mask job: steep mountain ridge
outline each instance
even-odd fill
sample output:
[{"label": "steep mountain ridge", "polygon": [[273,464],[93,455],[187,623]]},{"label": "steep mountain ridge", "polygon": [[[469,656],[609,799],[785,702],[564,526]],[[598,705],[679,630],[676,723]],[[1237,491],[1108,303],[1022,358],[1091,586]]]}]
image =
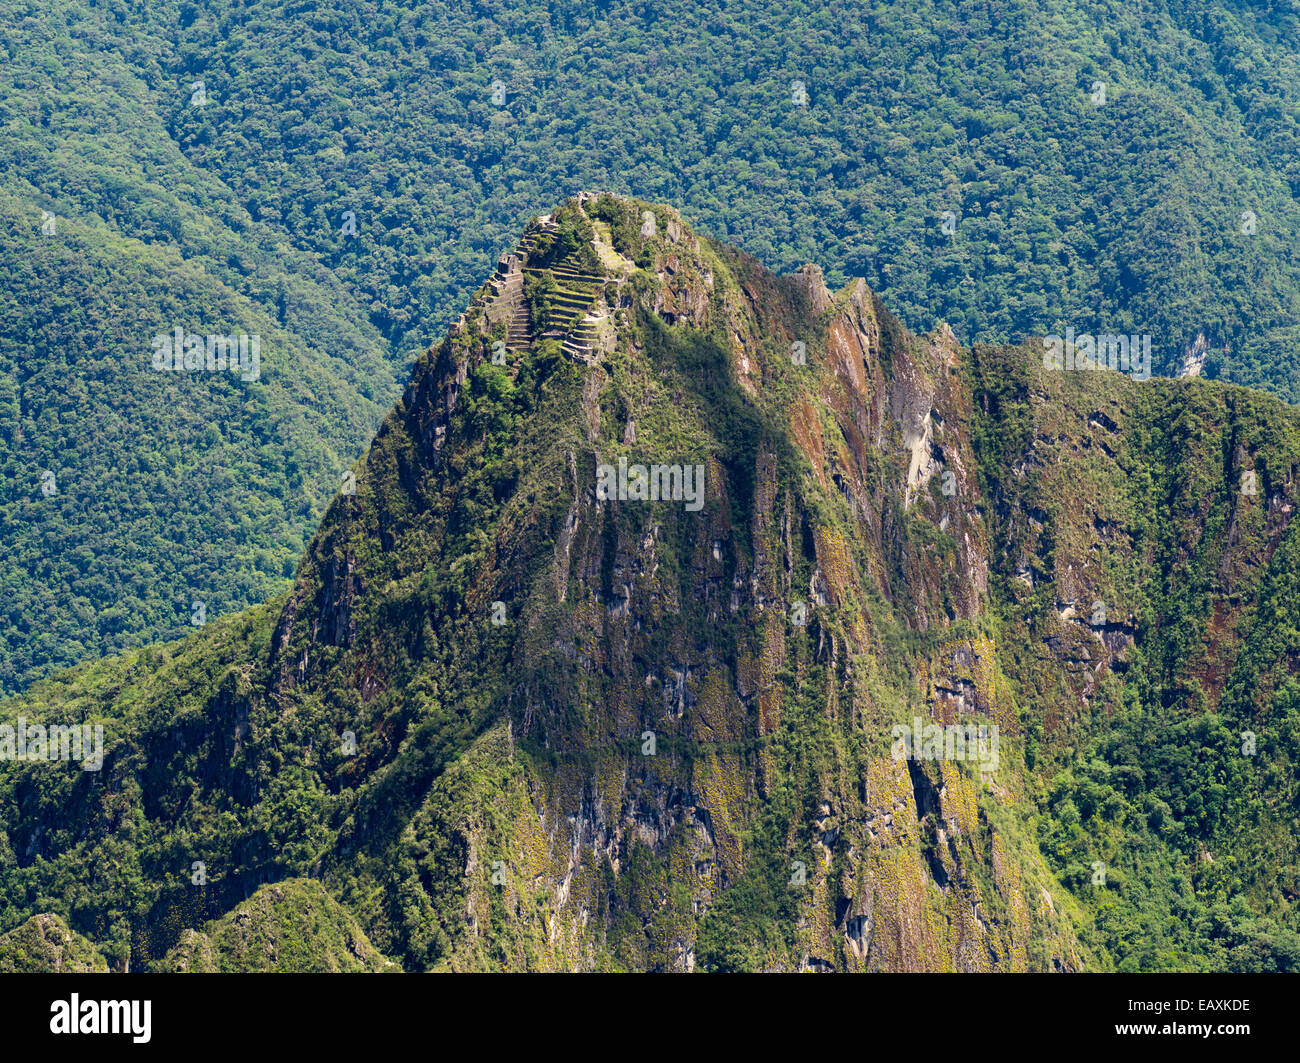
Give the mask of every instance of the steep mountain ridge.
[{"label": "steep mountain ridge", "polygon": [[[57,906],[119,966],[144,967],[266,883],[304,875],[324,882],[379,950],[411,969],[1059,970],[1294,965],[1295,844],[1284,829],[1295,800],[1300,635],[1285,605],[1298,577],[1294,512],[1300,449],[1296,410],[1266,396],[1203,381],[1135,381],[1118,372],[1048,370],[1039,347],[962,349],[949,329],[912,336],[860,280],[832,294],[815,267],[777,278],[751,258],[696,236],[673,209],[586,192],[533,224],[441,343],[422,358],[355,475],[355,491],[334,499],[286,597],[208,626],[202,637],[77,670],[5,704],[4,718],[104,720],[109,742],[101,773],[13,763],[2,770],[4,926]],[[899,735],[925,725],[997,728],[979,757],[898,757]],[[1185,930],[1154,925],[1162,881],[1183,883]],[[1236,728],[1257,735],[1257,756],[1237,754]],[[94,890],[71,887],[86,865],[96,866]]]},{"label": "steep mountain ridge", "polygon": [[[501,857],[526,883],[564,882],[565,902],[592,913],[601,905],[600,853],[615,871],[647,840],[696,873],[696,885],[675,884],[675,919],[744,877],[747,833],[761,829],[754,800],[810,800],[804,787],[819,779],[818,806],[847,823],[824,828],[818,837],[850,836],[848,867],[808,878],[820,904],[859,927],[856,964],[868,965],[867,924],[877,920],[895,940],[874,962],[910,966],[1013,965],[1028,933],[1042,887],[1030,890],[1014,875],[984,896],[974,883],[931,899],[914,786],[947,794],[958,810],[931,810],[956,834],[978,833],[973,784],[963,777],[918,783],[883,749],[860,748],[860,732],[885,720],[853,687],[883,678],[869,594],[904,596],[917,613],[975,611],[979,605],[962,573],[968,547],[951,567],[904,594],[905,570],[896,584],[866,585],[856,555],[869,558],[906,518],[899,498],[875,499],[884,477],[869,439],[885,443],[956,368],[953,338],[893,349],[890,374],[879,365],[882,311],[859,284],[829,313],[836,342],[825,398],[855,442],[817,443],[819,484],[796,492],[796,448],[763,425],[752,395],[794,385],[772,357],[784,310],[794,322],[807,315],[808,293],[745,262],[749,289],[671,214],[653,226],[664,233],[627,249],[648,268],[604,298],[645,318],[647,332],[572,380],[572,364],[538,349],[525,363],[498,371],[490,364],[491,337],[478,331],[491,306],[474,305],[443,346],[419,367],[395,420],[387,421],[352,500],[328,520],[279,628],[281,688],[312,687],[340,644],[367,669],[365,684],[373,693],[406,686],[423,670],[447,701],[507,711],[512,741],[552,769],[547,782],[516,781],[518,807],[541,807],[541,823],[520,823],[505,837],[476,838],[469,824],[442,827]],[[536,419],[553,437],[521,441],[528,457],[507,465],[508,489],[487,469],[493,497],[504,497],[492,539],[478,544],[463,482],[451,492],[433,476],[491,453],[491,389],[507,387],[547,375]],[[641,451],[704,468],[708,499],[700,515],[599,503],[592,486],[596,465]],[[830,728],[844,748],[821,763],[796,745],[772,751],[783,716],[810,730]],[[432,594],[422,609],[398,605],[431,571],[464,573],[449,610]],[[693,949],[689,935],[653,946],[639,938],[625,949],[658,965],[689,966]],[[544,950],[546,965],[596,962],[596,949],[576,932]],[[422,652],[425,622],[454,646],[448,667],[430,669]],[[593,209],[625,235],[638,223],[617,200],[597,200]],[[830,925],[807,930],[806,958],[837,954]],[[862,778],[873,778],[887,825],[871,832]],[[811,626],[789,646],[787,611],[803,598]],[[980,904],[1006,921],[992,946],[977,914]],[[362,593],[377,584],[390,588],[382,622]],[[649,730],[667,753],[627,758]],[[682,378],[673,363],[698,366],[708,384]],[[944,907],[942,932],[924,918],[928,902]],[[922,562],[905,542],[890,544],[918,572]],[[497,629],[485,624],[495,600],[509,619]],[[803,838],[805,866],[816,867],[811,838]],[[856,514],[865,542],[845,534]],[[786,694],[777,676],[784,666],[794,671]],[[523,906],[515,920],[547,922]],[[936,860],[962,866],[956,848]],[[644,922],[668,917],[652,909],[638,913]],[[764,886],[776,867],[765,853]],[[885,385],[873,394],[863,372]],[[442,541],[432,553],[413,545]]]}]

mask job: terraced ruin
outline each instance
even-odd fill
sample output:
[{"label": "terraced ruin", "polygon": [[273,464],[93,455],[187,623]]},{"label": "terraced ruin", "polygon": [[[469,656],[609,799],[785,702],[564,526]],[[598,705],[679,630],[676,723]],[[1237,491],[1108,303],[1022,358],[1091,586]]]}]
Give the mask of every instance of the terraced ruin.
[{"label": "terraced ruin", "polygon": [[[489,284],[485,312],[490,324],[506,323],[506,350],[520,352],[531,348],[538,340],[557,340],[566,354],[581,361],[591,358],[599,342],[602,327],[613,315],[609,299],[635,267],[611,248],[607,227],[596,221],[597,240],[591,244],[556,255],[561,236],[559,224],[548,214],[527,228],[515,250],[503,255]],[[593,247],[603,271],[595,273],[582,252]],[[529,300],[528,280],[537,281],[543,294],[539,299]]]}]

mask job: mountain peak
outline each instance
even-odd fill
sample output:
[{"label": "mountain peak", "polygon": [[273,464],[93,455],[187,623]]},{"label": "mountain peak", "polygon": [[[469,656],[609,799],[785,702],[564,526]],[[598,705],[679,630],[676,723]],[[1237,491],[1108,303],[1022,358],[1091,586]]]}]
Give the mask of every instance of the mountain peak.
[{"label": "mountain peak", "polygon": [[[832,294],[815,267],[778,277],[748,255],[695,235],[672,209],[596,193],[572,198],[528,226],[447,336],[416,363],[408,386],[314,536],[286,599],[213,625],[172,653],[151,650],[145,679],[75,675],[19,706],[33,719],[105,719],[104,771],[36,806],[15,800],[14,852],[54,876],[116,844],[120,799],[163,834],[180,822],[210,874],[202,900],[160,879],[143,911],[134,879],[109,896],[107,921],[131,908],[141,951],[132,964],[217,962],[224,931],[197,932],[270,882],[297,876],[326,881],[378,951],[410,969],[541,968],[1070,970],[1108,963],[1078,931],[1090,918],[1030,829],[1039,759],[1066,755],[1086,719],[1157,689],[1156,701],[1116,726],[1141,729],[1145,713],[1199,713],[1176,692],[1194,678],[1210,711],[1244,730],[1285,693],[1290,643],[1259,631],[1249,674],[1199,668],[1161,616],[1199,611],[1230,632],[1286,615],[1285,559],[1296,551],[1297,412],[1271,400],[1201,381],[1131,381],[1125,373],[1052,370],[1033,346],[961,348],[950,329],[911,334],[861,279]],[[1198,605],[1172,603],[1164,571],[1197,554],[1207,587]],[[1243,792],[1260,783],[1224,746],[1210,765]],[[1181,725],[1170,721],[1162,749],[1176,759]],[[1201,806],[1166,789],[1184,813]]]}]

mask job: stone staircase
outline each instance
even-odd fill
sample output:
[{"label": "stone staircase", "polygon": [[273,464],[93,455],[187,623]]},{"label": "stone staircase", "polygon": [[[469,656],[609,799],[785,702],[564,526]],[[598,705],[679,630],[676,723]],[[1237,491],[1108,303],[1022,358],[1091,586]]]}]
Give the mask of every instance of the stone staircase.
[{"label": "stone staircase", "polygon": [[527,304],[522,295],[522,285],[520,285],[518,295],[511,315],[507,322],[506,347],[512,350],[523,350],[529,348],[534,340],[531,319]]}]

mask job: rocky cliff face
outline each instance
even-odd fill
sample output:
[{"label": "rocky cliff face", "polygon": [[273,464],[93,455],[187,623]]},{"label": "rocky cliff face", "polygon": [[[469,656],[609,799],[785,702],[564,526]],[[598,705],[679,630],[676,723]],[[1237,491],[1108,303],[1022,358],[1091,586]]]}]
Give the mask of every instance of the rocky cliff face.
[{"label": "rocky cliff face", "polygon": [[[1280,628],[1260,612],[1295,550],[1296,416],[1280,404],[1197,382],[1133,382],[1116,373],[1052,373],[1033,348],[961,350],[949,330],[911,336],[860,281],[832,294],[815,266],[778,278],[747,257],[698,237],[671,209],[585,193],[533,224],[444,341],[418,362],[408,389],[320,528],[287,599],[222,624],[175,651],[138,654],[116,685],[76,679],[39,688],[24,705],[112,717],[114,740],[100,776],[49,784],[20,769],[8,781],[10,878],[20,898],[45,886],[34,856],[68,864],[104,849],[129,821],[129,865],[82,916],[142,967],[265,882],[309,874],[357,915],[374,946],[410,969],[1074,970],[1113,962],[1089,934],[1093,911],[1060,868],[1091,855],[1079,837],[1057,841],[1051,868],[1032,822],[1043,800],[1044,772],[1121,702],[1137,674],[1164,690],[1192,677],[1261,727],[1271,708],[1222,655],[1222,630],[1263,639]],[[925,726],[996,733],[994,755],[922,754]],[[1254,666],[1276,688],[1297,670],[1295,643],[1275,639]],[[1190,419],[1212,420],[1224,397],[1254,412],[1197,437]],[[1262,476],[1260,493],[1234,499],[1223,486],[1248,464]],[[1186,444],[1182,467],[1159,467],[1173,432]],[[198,859],[207,871],[200,897],[180,875]],[[1176,651],[1194,628],[1203,654]]]}]

